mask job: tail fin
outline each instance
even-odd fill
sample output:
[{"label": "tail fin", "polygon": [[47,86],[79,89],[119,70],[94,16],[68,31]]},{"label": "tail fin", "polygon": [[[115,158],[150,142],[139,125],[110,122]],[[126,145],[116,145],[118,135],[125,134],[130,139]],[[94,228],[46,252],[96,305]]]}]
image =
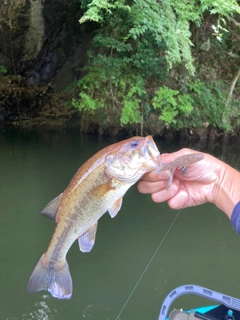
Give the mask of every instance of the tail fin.
[{"label": "tail fin", "polygon": [[67,261],[65,260],[56,262],[46,261],[45,255],[43,255],[36,266],[32,273],[28,282],[27,289],[28,292],[34,292],[42,290],[46,290],[50,292],[52,296],[61,299],[70,299],[72,295],[72,281]]}]

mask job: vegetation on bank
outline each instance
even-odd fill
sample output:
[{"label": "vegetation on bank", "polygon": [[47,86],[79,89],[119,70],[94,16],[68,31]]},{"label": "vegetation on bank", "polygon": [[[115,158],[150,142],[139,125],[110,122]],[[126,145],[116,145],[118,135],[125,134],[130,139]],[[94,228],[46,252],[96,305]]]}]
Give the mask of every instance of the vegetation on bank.
[{"label": "vegetation on bank", "polygon": [[[54,92],[54,87],[47,81],[34,86],[29,83],[25,67],[28,66],[33,75],[53,69],[60,70],[53,64],[48,64],[38,55],[38,68],[34,68],[34,60],[24,64],[16,53],[19,48],[12,45],[19,41],[22,30],[25,26],[24,21],[28,18],[29,4],[26,0],[7,0],[0,3],[0,30],[10,41],[3,41],[0,51],[6,59],[0,60],[0,120],[19,122],[21,126],[26,121],[31,122],[31,118],[39,117],[41,124],[44,116],[56,119],[58,113],[62,124],[64,116],[72,118],[76,115],[82,130],[115,133],[125,128],[141,134],[160,134],[164,131],[200,128],[215,128],[221,131],[240,132],[239,115],[240,86],[238,80],[240,76],[240,8],[238,2],[233,0],[202,0],[198,2],[194,0],[185,1],[167,0],[120,0],[116,1],[104,0],[79,0],[79,6],[72,8],[72,12],[79,10],[74,17],[69,13],[64,17],[77,20],[81,16],[80,23],[76,26],[82,26],[81,31],[86,39],[92,39],[88,55],[88,63],[76,73],[76,77],[81,76],[62,94]],[[67,23],[62,27],[65,31],[59,43],[69,34],[74,39],[69,47],[73,52],[80,45],[72,29],[65,30]],[[46,59],[49,53],[46,48],[42,52]],[[59,42],[53,37],[50,42]],[[5,61],[11,61],[7,66]],[[75,107],[70,110],[69,105]]]},{"label": "vegetation on bank", "polygon": [[[239,75],[239,51],[234,58],[234,44],[238,39],[238,34],[232,30],[234,25],[238,28],[240,8],[237,2],[233,0],[174,1],[138,0],[133,1],[125,0],[114,1],[88,0],[79,1],[84,13],[80,21],[93,30],[95,35],[88,53],[89,61],[85,69],[85,76],[76,82],[78,95],[72,102],[73,106],[84,112],[92,114],[98,114],[98,121],[101,126],[113,125],[140,124],[142,133],[144,127],[149,125],[153,116],[159,118],[159,126],[163,126],[176,129],[212,126],[224,130],[235,130],[239,125],[239,95],[233,95]],[[209,61],[205,61],[206,56]]]}]

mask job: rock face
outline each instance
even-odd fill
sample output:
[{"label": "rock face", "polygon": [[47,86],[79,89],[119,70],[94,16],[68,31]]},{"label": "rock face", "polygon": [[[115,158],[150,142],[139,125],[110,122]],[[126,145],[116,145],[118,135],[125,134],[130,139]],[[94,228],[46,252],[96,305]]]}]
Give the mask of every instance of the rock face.
[{"label": "rock face", "polygon": [[29,17],[28,21],[29,25],[25,38],[25,46],[24,55],[23,59],[27,61],[32,59],[36,59],[38,55],[41,51],[45,39],[44,35],[45,27],[43,13],[43,3],[41,0],[33,1],[35,0],[30,0],[29,5]]},{"label": "rock face", "polygon": [[[11,0],[0,3],[0,64],[8,70],[8,74],[18,74],[26,78],[30,84],[39,86],[45,85],[51,81],[54,85],[56,90],[62,90],[75,79],[80,75],[78,70],[85,64],[86,58],[86,49],[90,41],[90,37],[85,35],[83,28],[78,21],[81,16],[80,6],[79,1],[75,0]],[[62,69],[68,77],[61,77]]]}]

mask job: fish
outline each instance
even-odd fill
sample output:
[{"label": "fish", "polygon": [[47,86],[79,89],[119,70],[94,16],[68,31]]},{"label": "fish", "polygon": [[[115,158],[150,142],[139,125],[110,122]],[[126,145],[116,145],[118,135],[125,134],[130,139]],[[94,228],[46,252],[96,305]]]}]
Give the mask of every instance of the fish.
[{"label": "fish", "polygon": [[60,299],[70,299],[72,295],[72,280],[66,256],[73,243],[78,239],[79,248],[83,252],[90,252],[95,243],[98,221],[103,214],[108,211],[111,217],[115,217],[121,208],[123,196],[131,186],[137,182],[145,173],[156,170],[161,164],[159,155],[160,153],[152,137],[153,136],[142,137],[136,136],[108,146],[98,152],[85,162],[78,170],[63,193],[62,193],[47,204],[40,213],[50,218],[55,219],[56,227],[46,251],[42,256],[33,271],[28,281],[27,288],[27,292],[34,292],[42,290],[46,290],[54,297]]},{"label": "fish", "polygon": [[181,156],[177,157],[174,161],[163,163],[165,164],[160,163],[160,165],[155,171],[155,173],[159,174],[164,172],[168,170],[170,170],[170,172],[169,176],[167,180],[167,184],[166,189],[170,189],[171,187],[172,182],[175,170],[179,168],[181,168],[182,172],[182,174],[185,174],[186,172],[186,167],[191,164],[195,163],[202,160],[204,158],[204,154],[200,153],[191,153]]},{"label": "fish", "polygon": [[167,183],[171,184],[174,171],[177,168],[189,165],[202,159],[202,156],[191,154],[179,157],[173,161],[168,163],[162,164],[159,151],[152,137],[153,136],[142,137],[136,136],[129,139],[110,145],[99,151],[84,163],[78,170],[63,193],[62,193],[47,204],[41,212],[42,215],[54,219],[56,223],[56,227],[47,249],[38,262],[33,271],[28,281],[27,288],[27,292],[34,292],[42,290],[47,290],[54,298],[63,299],[70,299],[72,295],[72,280],[66,256],[73,243],[78,240],[79,249],[83,252],[90,252],[95,244],[98,221],[104,213],[108,212],[113,219],[121,209],[123,197],[130,187],[138,181],[145,173],[153,171],[160,173],[169,170],[171,171],[170,178]]}]

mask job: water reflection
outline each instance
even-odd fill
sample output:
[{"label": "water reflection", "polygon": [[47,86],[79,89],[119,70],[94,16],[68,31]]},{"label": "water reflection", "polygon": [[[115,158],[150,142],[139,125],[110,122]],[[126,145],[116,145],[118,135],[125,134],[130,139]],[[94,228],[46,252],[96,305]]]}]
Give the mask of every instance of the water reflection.
[{"label": "water reflection", "polygon": [[46,299],[50,299],[48,295],[44,295],[41,297],[45,300],[37,302],[36,302],[33,308],[33,309],[37,309],[37,310],[29,312],[28,314],[23,314],[23,319],[46,320],[50,320],[57,319],[56,314],[57,316],[57,310],[55,309],[50,310],[50,308],[47,303]]},{"label": "water reflection", "polygon": [[[31,320],[29,319],[38,320],[55,320],[60,318],[62,319],[58,312],[56,308],[50,306],[52,298],[50,295],[46,294],[39,299],[43,299],[36,302],[31,306],[27,306],[29,307],[27,308],[31,310],[23,313],[22,316],[14,317],[8,317],[4,320]],[[81,319],[87,319],[92,318],[93,312],[93,304],[89,304],[85,306],[87,307],[82,308],[82,317],[81,316],[81,312],[79,312],[79,316],[78,319],[83,318]],[[64,304],[64,300],[60,302]],[[111,318],[105,318],[107,319],[105,320],[109,319]]]},{"label": "water reflection", "polygon": [[36,302],[32,307],[30,307],[28,308],[32,310],[30,311],[25,313],[25,311],[21,317],[16,317],[6,318],[6,320],[28,320],[32,319],[37,320],[54,320],[58,318],[57,316],[58,312],[57,311],[55,308],[50,309],[50,308],[48,305],[46,300],[47,300],[51,297],[48,295],[43,295],[42,298],[44,300]]},{"label": "water reflection", "polygon": [[90,318],[92,313],[91,310],[92,312],[93,306],[94,305],[90,304],[86,306],[87,307],[83,309],[83,313],[82,314],[83,318]]}]

